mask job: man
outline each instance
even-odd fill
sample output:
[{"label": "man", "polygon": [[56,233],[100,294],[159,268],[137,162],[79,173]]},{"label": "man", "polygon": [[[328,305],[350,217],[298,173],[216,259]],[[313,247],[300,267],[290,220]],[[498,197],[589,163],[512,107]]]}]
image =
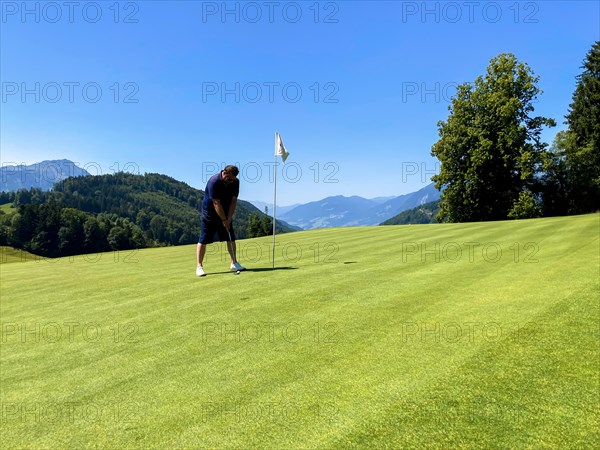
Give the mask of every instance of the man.
[{"label": "man", "polygon": [[239,193],[239,181],[237,177],[239,171],[237,167],[232,165],[227,165],[222,171],[212,176],[207,183],[202,204],[202,212],[201,233],[197,248],[197,264],[196,275],[201,277],[206,275],[202,265],[207,245],[214,242],[214,236],[218,235],[218,241],[226,241],[231,260],[230,271],[242,271],[246,269],[237,262],[236,255],[235,233],[231,223],[237,206],[237,200]]}]

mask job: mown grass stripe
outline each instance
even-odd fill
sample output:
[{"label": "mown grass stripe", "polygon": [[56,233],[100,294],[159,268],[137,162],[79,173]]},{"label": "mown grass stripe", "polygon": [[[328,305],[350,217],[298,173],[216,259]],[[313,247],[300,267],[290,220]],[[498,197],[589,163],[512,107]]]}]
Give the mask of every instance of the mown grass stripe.
[{"label": "mown grass stripe", "polygon": [[[209,275],[201,280],[194,276],[195,246],[149,249],[127,254],[104,254],[93,264],[90,257],[3,265],[0,275],[2,332],[0,359],[3,444],[10,446],[51,447],[196,448],[201,447],[273,448],[524,447],[589,447],[598,442],[598,329],[599,214],[583,216],[492,223],[374,227],[316,230],[278,236],[279,248],[301,249],[302,257],[278,255],[277,266],[288,270],[249,271],[238,276],[229,273],[227,256],[213,249],[205,264]],[[466,252],[454,263],[438,252],[450,243],[471,243],[494,243],[504,251],[495,263],[476,253],[471,261]],[[269,237],[239,242],[264,248],[260,258],[252,264],[242,260],[250,269],[270,269]],[[51,421],[44,405],[63,411],[71,404],[78,415]],[[535,261],[524,262],[525,244],[536,243]],[[66,335],[68,322],[78,323],[72,336]],[[104,413],[96,419],[86,407]],[[58,338],[51,333],[57,327],[64,333]],[[518,242],[520,254],[509,247]],[[421,255],[420,247],[434,252]]]}]

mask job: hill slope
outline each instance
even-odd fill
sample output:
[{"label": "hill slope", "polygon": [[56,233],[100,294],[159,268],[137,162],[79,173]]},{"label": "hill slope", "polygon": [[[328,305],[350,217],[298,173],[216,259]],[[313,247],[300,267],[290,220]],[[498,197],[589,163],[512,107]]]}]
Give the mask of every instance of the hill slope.
[{"label": "hill slope", "polygon": [[[13,193],[14,201],[19,207],[18,214],[0,214],[0,245],[8,245],[45,256],[60,256],[163,245],[179,245],[196,243],[200,232],[200,211],[204,193],[166,175],[155,174],[135,175],[121,172],[113,175],[71,177],[55,184],[52,191],[46,192],[35,189]],[[239,200],[234,219],[234,226],[238,240],[250,234],[249,223],[252,214],[266,226],[270,219],[248,202]],[[293,231],[283,222],[277,222],[278,233]],[[253,230],[254,235],[266,230]]]},{"label": "hill slope", "polygon": [[[170,243],[190,243],[190,239],[197,240],[200,229],[200,211],[204,192],[166,175],[154,174],[137,175],[121,172],[116,174],[81,178],[69,178],[57,184],[54,189],[58,194],[62,203],[86,212],[97,213],[113,213],[136,222],[145,230],[149,227],[153,215],[157,214],[165,217],[168,226],[182,229],[181,233],[176,232],[177,237],[191,229],[191,238],[181,239]],[[240,239],[246,237],[246,228],[250,214],[255,213],[264,216],[262,212],[248,202],[239,199],[234,220],[237,234]],[[279,223],[277,228],[279,232],[292,231],[283,223]]]},{"label": "hill slope", "polygon": [[14,263],[19,262],[32,261],[36,260],[36,255],[31,254],[22,250],[18,250],[11,247],[4,246],[0,246],[0,264]]},{"label": "hill slope", "polygon": [[540,448],[593,448],[599,439],[598,294],[599,214],[517,221],[426,226],[328,229],[285,234],[278,239],[277,270],[271,270],[269,238],[240,242],[241,261],[254,271],[232,276],[222,246],[211,245],[205,265],[209,275],[202,279],[194,277],[194,245],[3,265],[1,272],[3,339],[0,365],[2,372],[3,438],[4,447],[151,448]]},{"label": "hill slope", "polygon": [[403,212],[381,223],[380,225],[392,225],[415,224],[437,223],[436,216],[439,210],[439,201],[432,201]]}]

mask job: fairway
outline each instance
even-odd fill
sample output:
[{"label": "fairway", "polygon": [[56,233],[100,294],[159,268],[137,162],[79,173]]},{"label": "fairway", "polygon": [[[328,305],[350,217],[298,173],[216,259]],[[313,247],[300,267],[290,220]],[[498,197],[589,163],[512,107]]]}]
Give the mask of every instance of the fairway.
[{"label": "fairway", "polygon": [[593,448],[600,442],[598,397],[600,388],[599,292],[600,214],[499,222],[325,229],[278,235],[275,270],[271,270],[271,237],[238,241],[238,256],[249,271],[233,276],[224,246],[210,245],[204,265],[208,277],[195,278],[195,245],[19,262],[0,265],[2,339],[0,357],[2,448],[449,448]]},{"label": "fairway", "polygon": [[11,247],[4,246],[0,246],[0,264],[4,264],[17,262],[34,261],[37,259],[40,259],[40,257],[19,249],[15,249]]}]

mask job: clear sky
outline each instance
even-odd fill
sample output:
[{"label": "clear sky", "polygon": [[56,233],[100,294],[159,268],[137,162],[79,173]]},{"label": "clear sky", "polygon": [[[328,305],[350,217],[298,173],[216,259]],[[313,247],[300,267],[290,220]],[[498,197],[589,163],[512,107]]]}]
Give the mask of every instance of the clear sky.
[{"label": "clear sky", "polygon": [[429,151],[437,139],[437,120],[447,120],[449,101],[459,83],[470,82],[483,73],[492,57],[510,51],[533,69],[544,92],[536,104],[535,114],[556,118],[559,126],[543,133],[547,143],[562,128],[583,59],[595,40],[600,39],[600,1],[408,2],[404,1],[246,2],[158,1],[39,2],[2,1],[0,73],[2,85],[0,136],[2,165],[38,162],[47,159],[71,159],[94,174],[120,171],[164,173],[203,190],[207,179],[226,162],[240,165],[241,199],[273,201],[272,171],[275,130],[281,134],[290,156],[277,178],[278,205],[310,202],[330,195],[391,196],[412,192],[427,184],[437,166]]}]

